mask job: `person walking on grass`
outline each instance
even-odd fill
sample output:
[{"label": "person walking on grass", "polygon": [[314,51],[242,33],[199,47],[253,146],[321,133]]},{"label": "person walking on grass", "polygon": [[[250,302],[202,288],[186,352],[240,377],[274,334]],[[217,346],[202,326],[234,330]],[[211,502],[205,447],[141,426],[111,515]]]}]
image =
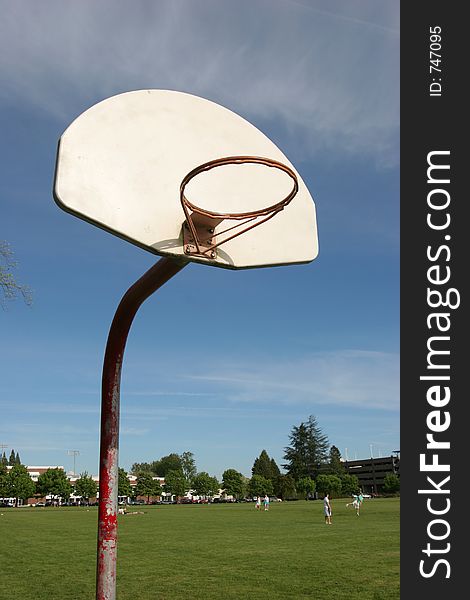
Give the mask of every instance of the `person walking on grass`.
[{"label": "person walking on grass", "polygon": [[264,510],[267,511],[269,510],[269,499],[268,495],[265,495],[263,503],[264,505]]},{"label": "person walking on grass", "polygon": [[324,506],[325,524],[332,524],[331,519],[332,512],[329,498],[329,494],[327,492],[324,497]]},{"label": "person walking on grass", "polygon": [[255,506],[257,510],[260,510],[261,503],[261,499],[259,495],[256,500],[256,502]]}]

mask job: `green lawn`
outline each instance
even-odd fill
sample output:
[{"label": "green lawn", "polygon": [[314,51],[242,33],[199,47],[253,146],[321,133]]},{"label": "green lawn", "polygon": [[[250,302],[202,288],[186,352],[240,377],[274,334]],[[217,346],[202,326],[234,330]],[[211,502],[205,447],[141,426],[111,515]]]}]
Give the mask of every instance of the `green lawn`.
[{"label": "green lawn", "polygon": [[[318,598],[332,600],[399,600],[399,499],[365,500],[359,518],[352,508],[345,508],[346,500],[333,500],[333,525],[325,526],[321,501],[280,503],[272,504],[269,512],[256,511],[253,504],[217,505],[183,505],[139,507],[145,514],[119,516],[118,578],[117,595],[119,600],[192,599],[216,600],[262,598],[266,600]],[[94,599],[97,514],[96,508],[69,508],[0,509],[0,598],[7,600],[89,600]]]}]

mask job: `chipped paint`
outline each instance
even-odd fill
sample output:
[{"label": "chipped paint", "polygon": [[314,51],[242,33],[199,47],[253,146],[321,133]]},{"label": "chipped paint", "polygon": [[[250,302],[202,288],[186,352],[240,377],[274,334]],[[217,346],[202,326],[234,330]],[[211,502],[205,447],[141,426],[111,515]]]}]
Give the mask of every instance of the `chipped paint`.
[{"label": "chipped paint", "polygon": [[124,351],[128,334],[137,310],[146,299],[187,264],[187,261],[177,261],[167,258],[162,258],[137,281],[124,295],[117,309],[109,332],[103,367],[102,382],[101,427],[100,454],[98,529],[97,558],[96,600],[116,600],[117,526],[118,470],[120,392],[121,373]]}]

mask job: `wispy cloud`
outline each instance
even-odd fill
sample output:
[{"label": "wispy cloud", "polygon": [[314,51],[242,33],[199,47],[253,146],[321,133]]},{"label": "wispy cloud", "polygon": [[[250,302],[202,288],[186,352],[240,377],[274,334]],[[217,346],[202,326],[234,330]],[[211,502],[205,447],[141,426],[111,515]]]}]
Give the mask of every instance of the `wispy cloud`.
[{"label": "wispy cloud", "polygon": [[276,361],[260,364],[253,362],[245,366],[233,364],[229,367],[225,364],[204,373],[191,375],[193,379],[212,383],[219,386],[222,394],[233,402],[266,403],[276,404],[333,405],[369,409],[391,410],[396,411],[399,407],[399,361],[397,355],[380,352],[350,351],[320,353],[292,362],[282,362]]},{"label": "wispy cloud", "polygon": [[[331,10],[327,10],[313,6],[313,3],[302,2],[299,0],[283,0],[287,2],[312,12],[335,19],[343,20],[347,22],[374,29],[381,32],[385,32],[394,35],[399,35],[399,30],[395,27],[385,26],[379,23],[363,18],[358,18],[347,14],[343,14],[340,12],[335,12]],[[357,10],[359,4],[355,3],[352,7]],[[342,9],[346,8],[343,3]],[[333,4],[331,1],[329,5]]]},{"label": "wispy cloud", "polygon": [[36,402],[32,403],[21,403],[14,407],[16,412],[23,413],[42,413],[65,414],[80,414],[84,415],[91,414],[98,414],[100,411],[100,407],[80,404],[59,404],[55,402]]},{"label": "wispy cloud", "polygon": [[[251,418],[256,410],[267,411],[269,406],[330,406],[397,411],[399,407],[399,356],[393,353],[358,350],[339,350],[303,355],[292,359],[264,358],[245,354],[244,358],[224,356],[224,361],[214,360],[210,366],[193,359],[190,365],[170,361],[165,367],[161,365],[161,376],[155,382],[154,365],[147,365],[143,356],[140,364],[139,377],[144,389],[124,385],[121,391],[121,410],[123,417],[133,419],[166,420],[174,417],[235,418]],[[83,392],[77,391],[66,401],[58,402],[53,395],[50,400],[20,403],[14,408],[18,413],[28,414],[75,415],[85,417],[98,415],[100,411],[99,392],[95,392],[96,402],[83,401]]]},{"label": "wispy cloud", "polygon": [[120,432],[122,435],[127,436],[135,436],[139,437],[146,436],[150,431],[150,429],[139,428],[131,427],[123,427]]},{"label": "wispy cloud", "polygon": [[2,19],[0,25],[0,102],[27,105],[66,121],[100,99],[126,90],[152,87],[176,89],[201,95],[222,103],[261,124],[272,121],[283,127],[299,155],[336,150],[373,157],[383,164],[398,161],[395,149],[398,123],[398,59],[397,9],[381,3],[381,21],[374,20],[375,2],[354,3],[354,10],[339,2],[334,10],[325,10],[324,3],[309,3],[309,11],[303,2],[269,2],[258,0],[231,4],[206,0],[195,3],[189,0],[122,3],[86,0],[72,4],[54,0],[38,5],[19,0],[14,3],[2,1]]}]

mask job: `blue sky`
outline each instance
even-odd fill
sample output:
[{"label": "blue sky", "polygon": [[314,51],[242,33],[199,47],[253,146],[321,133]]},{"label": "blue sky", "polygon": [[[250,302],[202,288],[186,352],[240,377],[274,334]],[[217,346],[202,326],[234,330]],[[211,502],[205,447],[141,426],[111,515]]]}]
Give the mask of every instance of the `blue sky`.
[{"label": "blue sky", "polygon": [[[193,451],[198,469],[220,476],[225,468],[235,468],[250,476],[253,461],[264,448],[281,465],[290,430],[313,413],[331,442],[350,457],[385,456],[399,448],[399,18],[397,2],[258,0],[234,2],[199,1],[41,2],[0,0],[0,238],[10,241],[19,262],[16,277],[34,289],[34,303],[30,309],[19,300],[0,311],[0,443],[19,451],[23,463],[74,466],[69,450],[78,450],[76,472],[98,473],[100,386],[102,360],[109,326],[122,294],[157,258],[60,210],[51,197],[57,140],[74,118],[101,99],[132,89],[157,88],[189,92],[218,102],[252,122],[280,147],[297,168],[316,201],[320,247],[319,257],[309,265],[232,272],[191,264],[143,304],[131,329],[124,362],[121,401],[120,463],[124,468],[174,452]],[[205,340],[204,349],[192,346],[198,340]]]}]

